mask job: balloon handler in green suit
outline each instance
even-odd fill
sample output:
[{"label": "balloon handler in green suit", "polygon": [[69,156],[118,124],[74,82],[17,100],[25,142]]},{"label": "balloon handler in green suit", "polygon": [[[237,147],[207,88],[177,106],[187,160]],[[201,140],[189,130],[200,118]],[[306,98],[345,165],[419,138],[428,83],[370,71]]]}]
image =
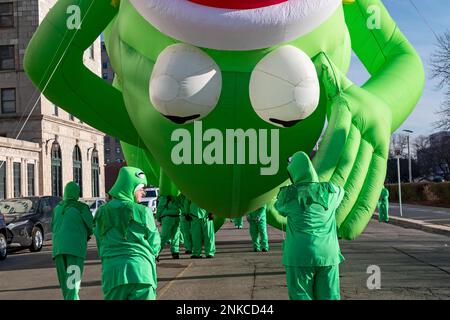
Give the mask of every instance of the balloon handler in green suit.
[{"label": "balloon handler in green suit", "polygon": [[188,198],[183,194],[179,194],[179,200],[181,205],[180,226],[181,233],[183,237],[184,244],[185,250],[185,254],[192,254],[192,247],[191,224],[192,218],[189,214],[190,206],[190,202]]},{"label": "balloon handler in green suit", "polygon": [[[249,223],[249,231],[252,239],[253,247],[254,251],[257,252],[261,250],[266,253],[269,249],[267,230],[266,215],[266,205],[254,211],[247,214],[247,220]],[[262,247],[261,249],[260,238],[261,239]]]},{"label": "balloon handler in green suit", "polygon": [[53,247],[53,256],[56,266],[58,279],[62,290],[63,296],[65,300],[79,300],[78,292],[79,292],[87,249],[87,242],[92,234],[93,222],[93,218],[88,206],[78,201],[80,194],[80,187],[74,182],[69,182],[65,187],[63,201],[58,204],[54,210],[52,219]]},{"label": "balloon handler in green suit", "polygon": [[179,259],[180,230],[180,216],[182,208],[178,197],[168,195],[166,196],[160,196],[159,202],[157,208],[156,219],[160,222],[162,226],[161,237],[161,252],[165,245],[170,242],[171,248],[171,252],[173,259]]},{"label": "balloon handler in green suit", "polygon": [[378,203],[379,221],[380,222],[389,222],[389,213],[388,215],[389,207],[389,192],[387,188],[383,186]]},{"label": "balloon handler in green suit", "polygon": [[344,190],[330,182],[319,182],[317,174],[308,156],[303,152],[297,152],[291,159],[287,169],[292,184],[286,187],[281,188],[274,207],[283,215],[287,217],[286,238],[283,245],[283,255],[282,260],[286,270],[287,283],[290,300],[340,300],[339,265],[344,259],[340,251],[338,240],[335,213],[344,196]]},{"label": "balloon handler in green suit", "polygon": [[206,258],[213,258],[216,252],[215,245],[215,236],[213,219],[213,215],[209,213],[204,209],[201,208],[196,204],[191,201],[189,209],[189,214],[192,218],[191,225],[191,231],[193,250],[193,254],[190,258],[197,259],[202,258],[202,248],[204,244],[204,251]]},{"label": "balloon handler in green suit", "polygon": [[120,171],[117,180],[109,192],[112,200],[98,210],[94,219],[95,227],[95,235],[102,264],[102,289],[106,300],[152,300],[156,299],[157,278],[155,257],[159,254],[161,246],[160,236],[154,221],[153,214],[149,208],[139,204],[145,192],[144,187],[147,183],[146,175],[139,169],[131,167],[123,167]]},{"label": "balloon handler in green suit", "polygon": [[233,218],[232,221],[234,225],[237,229],[242,229],[243,227],[243,217],[239,217],[237,218]]}]

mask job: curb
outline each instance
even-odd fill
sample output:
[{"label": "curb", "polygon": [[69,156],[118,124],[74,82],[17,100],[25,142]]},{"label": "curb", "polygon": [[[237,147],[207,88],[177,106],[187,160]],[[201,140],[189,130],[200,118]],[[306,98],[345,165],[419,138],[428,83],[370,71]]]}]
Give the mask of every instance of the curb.
[{"label": "curb", "polygon": [[[391,216],[389,218],[389,224],[390,224],[407,228],[415,229],[430,233],[443,235],[450,236],[450,227],[433,224],[427,223],[423,221]],[[376,211],[372,217],[378,221],[378,214]]]}]

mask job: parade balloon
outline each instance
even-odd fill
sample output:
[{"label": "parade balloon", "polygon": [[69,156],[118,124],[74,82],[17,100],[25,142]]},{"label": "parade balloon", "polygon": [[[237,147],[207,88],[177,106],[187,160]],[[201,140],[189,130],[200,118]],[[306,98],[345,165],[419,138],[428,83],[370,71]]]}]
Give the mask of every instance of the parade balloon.
[{"label": "parade balloon", "polygon": [[[267,223],[282,229],[287,221],[272,206],[280,188],[288,183],[287,159],[299,150],[310,154],[320,139],[320,147],[312,160],[321,181],[329,181],[344,188],[345,196],[336,214],[339,237],[353,240],[364,230],[372,215],[385,179],[390,136],[409,116],[421,95],[424,84],[424,70],[419,56],[392,19],[380,0],[244,0],[240,1],[194,0],[59,0],[49,12],[35,33],[26,51],[24,67],[33,82],[49,100],[93,127],[121,140],[127,163],[145,171],[151,184],[160,186],[162,194],[175,194],[179,192],[218,217],[238,217],[267,205]],[[115,78],[112,86],[83,66],[83,54],[102,33]],[[360,87],[346,78],[353,50],[370,74],[370,79]],[[81,17],[79,25],[68,25],[70,6],[78,6]]]}]

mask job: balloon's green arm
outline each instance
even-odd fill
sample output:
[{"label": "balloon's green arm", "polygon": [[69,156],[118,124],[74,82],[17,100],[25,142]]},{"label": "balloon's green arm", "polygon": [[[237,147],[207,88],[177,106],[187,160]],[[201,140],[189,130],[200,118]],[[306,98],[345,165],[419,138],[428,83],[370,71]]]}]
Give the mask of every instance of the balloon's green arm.
[{"label": "balloon's green arm", "polygon": [[402,33],[384,6],[381,0],[356,0],[354,4],[344,5],[346,23],[349,29],[353,49],[372,77],[361,87],[376,96],[381,98],[390,108],[392,112],[391,132],[395,132],[413,110],[422,94],[425,81],[424,69],[420,58],[413,47]]},{"label": "balloon's green arm", "polygon": [[[68,112],[92,126],[104,132],[121,140],[134,144],[138,141],[138,135],[127,113],[121,92],[107,83],[83,65],[83,53],[95,41],[117,13],[118,9],[108,0],[59,0],[51,10],[41,24],[32,38],[27,48],[24,60],[24,68],[31,80],[48,99]],[[81,26],[77,29],[70,25],[77,13],[79,7]]]}]

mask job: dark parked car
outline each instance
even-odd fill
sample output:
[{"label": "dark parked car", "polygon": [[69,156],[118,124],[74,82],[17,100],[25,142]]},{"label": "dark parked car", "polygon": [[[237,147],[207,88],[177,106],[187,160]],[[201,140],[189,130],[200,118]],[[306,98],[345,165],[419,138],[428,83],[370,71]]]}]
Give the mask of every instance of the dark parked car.
[{"label": "dark parked car", "polygon": [[0,214],[0,260],[5,260],[7,256],[7,231],[5,219],[3,214]]},{"label": "dark parked car", "polygon": [[7,229],[7,239],[8,247],[16,247],[14,246],[27,247],[32,252],[41,251],[44,241],[51,239],[51,227],[52,211],[61,200],[59,197],[47,196],[42,197],[28,197],[9,199],[0,201],[0,214],[4,215]]}]

